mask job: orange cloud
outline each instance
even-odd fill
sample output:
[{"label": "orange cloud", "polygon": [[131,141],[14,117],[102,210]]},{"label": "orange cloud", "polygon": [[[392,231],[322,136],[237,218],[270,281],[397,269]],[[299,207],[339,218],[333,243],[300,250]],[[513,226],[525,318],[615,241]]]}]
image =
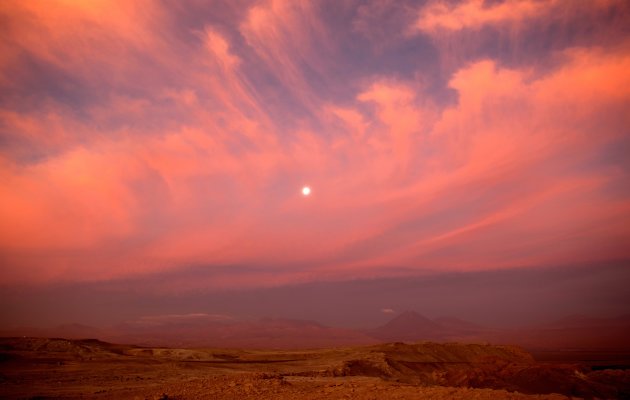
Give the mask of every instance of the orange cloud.
[{"label": "orange cloud", "polygon": [[415,27],[421,31],[432,32],[439,30],[459,30],[467,28],[477,29],[483,26],[501,23],[517,23],[528,18],[535,17],[556,4],[558,0],[533,1],[527,0],[510,0],[490,5],[486,5],[483,0],[467,0],[451,7],[446,2],[436,1],[431,2],[421,10],[420,14]]}]

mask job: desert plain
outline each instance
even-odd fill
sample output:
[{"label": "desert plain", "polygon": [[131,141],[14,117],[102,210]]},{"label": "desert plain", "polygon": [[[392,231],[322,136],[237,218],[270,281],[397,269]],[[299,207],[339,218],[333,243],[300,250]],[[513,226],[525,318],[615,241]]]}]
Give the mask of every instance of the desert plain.
[{"label": "desert plain", "polygon": [[[413,343],[389,343],[364,346],[291,350],[274,350],[194,348],[185,349],[114,344],[92,339],[76,339],[15,337],[0,339],[0,397],[8,399],[306,399],[594,399],[622,399],[630,397],[630,373],[628,369],[628,354],[610,353],[606,354],[549,352],[535,356],[519,347],[504,345],[419,342]],[[601,364],[607,356],[611,365]]]}]

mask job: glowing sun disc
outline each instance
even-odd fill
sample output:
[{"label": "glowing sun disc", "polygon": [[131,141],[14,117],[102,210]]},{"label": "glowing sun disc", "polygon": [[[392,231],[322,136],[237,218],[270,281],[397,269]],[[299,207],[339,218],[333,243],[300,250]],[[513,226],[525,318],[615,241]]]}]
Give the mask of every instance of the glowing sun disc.
[{"label": "glowing sun disc", "polygon": [[311,192],[311,191],[310,187],[306,186],[305,185],[302,189],[302,193],[304,196],[308,196]]}]

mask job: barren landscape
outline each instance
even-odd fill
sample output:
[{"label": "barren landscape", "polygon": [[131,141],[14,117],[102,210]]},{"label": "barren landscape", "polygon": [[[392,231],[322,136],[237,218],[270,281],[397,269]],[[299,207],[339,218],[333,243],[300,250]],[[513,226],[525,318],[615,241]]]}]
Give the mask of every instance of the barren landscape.
[{"label": "barren landscape", "polygon": [[630,372],[617,365],[615,370],[590,366],[588,361],[567,363],[556,357],[555,361],[537,362],[532,355],[518,347],[471,344],[419,342],[414,344],[392,343],[368,346],[302,350],[258,350],[209,348],[191,349],[157,348],[112,344],[93,339],[79,340],[32,338],[1,338],[0,397],[14,399],[74,399],[85,398],[108,399],[305,399],[344,398],[367,399],[397,398],[402,399],[511,399],[628,398],[630,394]]}]

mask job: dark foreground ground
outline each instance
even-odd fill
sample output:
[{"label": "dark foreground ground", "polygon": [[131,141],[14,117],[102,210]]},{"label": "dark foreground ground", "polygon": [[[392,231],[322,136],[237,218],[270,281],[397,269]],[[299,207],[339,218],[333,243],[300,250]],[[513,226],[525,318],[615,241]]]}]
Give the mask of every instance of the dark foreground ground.
[{"label": "dark foreground ground", "polygon": [[33,338],[0,338],[0,398],[14,399],[239,399],[505,399],[630,398],[630,375],[628,354],[614,352],[598,354],[586,352],[536,352],[537,361],[528,353],[517,347],[472,344],[398,343],[359,347],[290,351],[147,348],[128,345],[116,345],[94,340],[76,340]]}]

